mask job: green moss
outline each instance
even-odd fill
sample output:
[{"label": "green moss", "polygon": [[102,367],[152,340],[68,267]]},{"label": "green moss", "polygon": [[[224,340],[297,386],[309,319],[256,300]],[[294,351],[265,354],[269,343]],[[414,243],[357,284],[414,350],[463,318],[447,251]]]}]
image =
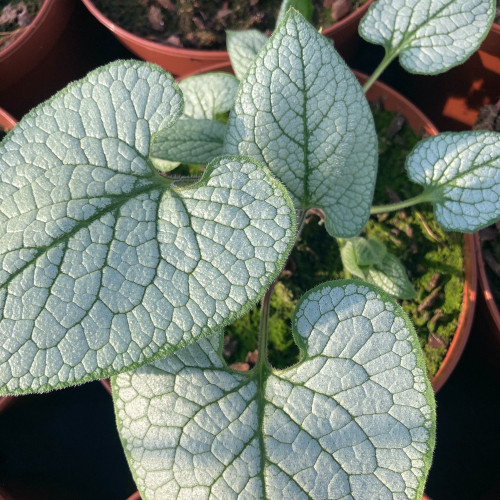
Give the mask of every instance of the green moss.
[{"label": "green moss", "polygon": [[[460,234],[443,232],[434,219],[431,206],[421,205],[415,209],[380,215],[369,220],[363,235],[380,239],[406,266],[410,279],[417,290],[417,296],[414,300],[401,302],[403,308],[414,322],[426,360],[429,376],[434,376],[442,361],[457,326],[462,301],[464,274],[462,239]],[[308,218],[300,238],[292,252],[271,300],[271,313],[269,325],[269,357],[272,364],[278,368],[289,366],[298,360],[298,351],[292,343],[290,320],[294,305],[304,292],[325,281],[345,278],[337,242],[327,234],[319,216],[314,212]],[[404,200],[421,192],[421,188],[408,180],[404,166],[406,157],[420,138],[408,126],[404,125],[399,132],[393,135],[395,114],[374,109],[374,116],[379,137],[380,169],[375,196],[375,204],[386,204],[394,194]],[[244,361],[246,354],[257,348],[259,313],[256,307],[251,313],[237,321],[226,330],[226,334],[238,340],[238,351],[230,361]],[[425,308],[425,302],[436,287],[433,304]],[[388,194],[387,185],[392,189]]]}]

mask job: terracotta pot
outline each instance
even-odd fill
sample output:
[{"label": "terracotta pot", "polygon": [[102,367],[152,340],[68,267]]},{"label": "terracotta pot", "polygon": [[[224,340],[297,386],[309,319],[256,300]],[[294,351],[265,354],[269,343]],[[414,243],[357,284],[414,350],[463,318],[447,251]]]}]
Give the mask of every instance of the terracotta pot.
[{"label": "terracotta pot", "polygon": [[484,357],[497,377],[500,377],[498,366],[498,361],[500,354],[500,313],[492,293],[486,272],[485,263],[482,256],[482,249],[479,235],[477,232],[474,237],[477,253],[477,261],[480,290],[478,302],[478,315],[484,323],[484,328],[481,328],[481,334],[479,339]]},{"label": "terracotta pot", "polygon": [[17,122],[8,112],[1,108],[0,109],[0,127],[5,130],[8,131],[12,129],[17,123]]},{"label": "terracotta pot", "polygon": [[49,52],[62,32],[74,8],[75,0],[45,0],[39,12],[33,21],[13,43],[0,52],[0,90],[9,87],[35,67],[38,62]]},{"label": "terracotta pot", "polygon": [[457,122],[464,128],[469,129],[475,123],[480,107],[496,102],[500,97],[500,25],[494,23],[488,35],[481,45],[479,50],[474,54],[463,64],[452,70],[447,76],[447,81],[451,83],[450,94],[445,103],[442,112],[444,117]]},{"label": "terracotta pot", "polygon": [[[91,0],[82,0],[87,8],[98,21],[109,29],[119,41],[135,54],[144,60],[155,63],[176,76],[182,76],[197,70],[203,70],[215,64],[229,63],[229,57],[226,50],[199,50],[173,47],[147,40],[131,33],[117,25],[103,15]],[[374,0],[369,0],[364,5],[343,19],[323,31],[324,35],[334,40],[339,49],[349,50],[349,40],[356,35],[359,21]]]}]

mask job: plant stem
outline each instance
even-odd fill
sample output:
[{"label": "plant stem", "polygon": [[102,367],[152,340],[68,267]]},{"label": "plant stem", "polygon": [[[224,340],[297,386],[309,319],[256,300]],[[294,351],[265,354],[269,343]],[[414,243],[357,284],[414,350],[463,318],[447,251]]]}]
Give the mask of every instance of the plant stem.
[{"label": "plant stem", "polygon": [[268,330],[270,303],[271,298],[274,288],[276,281],[274,281],[266,292],[262,300],[261,305],[261,311],[259,331],[258,350],[258,357],[256,365],[259,368],[264,364],[267,359],[268,337]]},{"label": "plant stem", "polygon": [[[258,358],[255,366],[259,369],[264,365],[267,359],[267,355],[269,326],[269,318],[270,302],[273,291],[278,278],[276,278],[265,293],[261,303],[261,311],[259,328],[258,351]],[[296,227],[297,229],[294,242],[294,246],[295,246],[300,236],[305,221],[307,210],[302,209],[298,209],[296,217]]]},{"label": "plant stem", "polygon": [[372,206],[370,212],[371,214],[375,214],[387,212],[396,211],[419,204],[419,203],[431,201],[431,198],[428,191],[414,197],[397,203],[391,204],[386,205]]},{"label": "plant stem", "polygon": [[394,59],[397,55],[397,52],[393,53],[386,52],[384,57],[379,65],[372,74],[363,86],[363,90],[365,94],[366,94],[375,81],[378,79],[381,74]]}]

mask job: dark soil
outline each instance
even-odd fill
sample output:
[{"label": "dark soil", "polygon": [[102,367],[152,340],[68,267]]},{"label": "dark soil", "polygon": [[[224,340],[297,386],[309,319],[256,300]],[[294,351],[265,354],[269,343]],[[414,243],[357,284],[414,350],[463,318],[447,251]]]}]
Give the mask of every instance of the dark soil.
[{"label": "dark soil", "polygon": [[[417,297],[412,301],[399,301],[414,323],[423,349],[430,377],[437,372],[456,329],[461,306],[464,282],[462,235],[455,233],[444,233],[434,219],[431,206],[420,205],[413,209],[375,216],[371,218],[364,232],[364,236],[375,237],[384,242],[388,249],[404,263],[411,281],[417,290]],[[336,240],[329,236],[323,226],[320,211],[311,210],[299,240],[281,276],[271,300],[269,327],[269,360],[276,368],[285,368],[298,360],[298,350],[291,337],[290,318],[298,299],[308,290],[325,281],[345,278]],[[405,158],[419,139],[401,117],[387,111],[374,109],[374,113],[379,139],[380,164],[374,204],[384,204],[411,197],[420,192],[421,188],[409,181],[404,168]],[[251,312],[228,327],[225,353],[229,363],[244,361],[248,353],[256,350],[259,324],[259,308],[255,307]]]},{"label": "dark soil", "polygon": [[33,21],[40,9],[44,0],[0,0],[0,50],[5,49],[15,41]]},{"label": "dark soil", "polygon": [[[239,30],[257,29],[269,34],[273,28],[282,0],[227,0],[223,1],[201,0],[93,0],[95,4],[105,16],[128,31],[144,38],[163,44],[178,47],[200,49],[225,49],[225,33],[226,29]],[[368,0],[313,0],[314,8],[313,25],[324,28],[334,23],[336,16],[340,19],[360,6]]]}]

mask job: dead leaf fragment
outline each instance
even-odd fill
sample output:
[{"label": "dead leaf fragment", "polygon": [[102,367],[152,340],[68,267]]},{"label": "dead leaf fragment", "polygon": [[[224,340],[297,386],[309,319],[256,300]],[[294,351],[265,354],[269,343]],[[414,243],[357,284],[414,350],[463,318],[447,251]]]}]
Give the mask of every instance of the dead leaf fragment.
[{"label": "dead leaf fragment", "polygon": [[174,12],[176,11],[176,7],[174,3],[172,3],[172,0],[156,0],[156,1],[160,6],[169,11]]},{"label": "dead leaf fragment", "polygon": [[337,20],[341,19],[347,15],[352,11],[352,0],[333,0],[332,7],[332,15],[333,19]]},{"label": "dead leaf fragment", "polygon": [[248,363],[240,362],[235,362],[229,366],[231,369],[239,371],[248,371],[250,370],[250,366]]},{"label": "dead leaf fragment", "polygon": [[258,349],[253,350],[255,351],[249,352],[248,352],[245,360],[249,365],[254,366],[256,365],[258,358]]},{"label": "dead leaf fragment", "polygon": [[149,8],[148,15],[148,20],[152,28],[157,31],[163,31],[165,25],[164,22],[161,10],[159,7],[153,5]]}]

